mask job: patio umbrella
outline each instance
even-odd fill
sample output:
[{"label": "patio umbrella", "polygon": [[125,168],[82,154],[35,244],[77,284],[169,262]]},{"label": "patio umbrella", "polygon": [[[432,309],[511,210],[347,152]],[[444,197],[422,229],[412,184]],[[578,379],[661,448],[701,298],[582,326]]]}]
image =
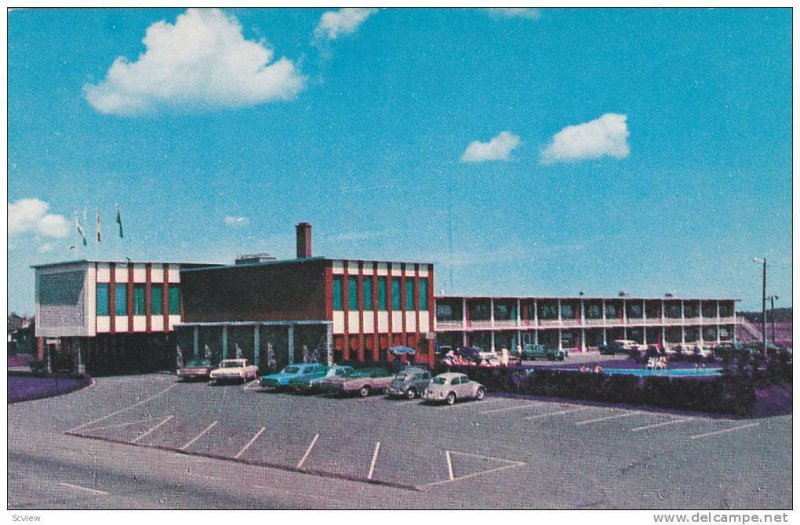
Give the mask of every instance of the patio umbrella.
[{"label": "patio umbrella", "polygon": [[415,349],[405,346],[395,346],[390,349],[390,352],[396,355],[403,355],[401,354],[413,355],[416,353]]}]

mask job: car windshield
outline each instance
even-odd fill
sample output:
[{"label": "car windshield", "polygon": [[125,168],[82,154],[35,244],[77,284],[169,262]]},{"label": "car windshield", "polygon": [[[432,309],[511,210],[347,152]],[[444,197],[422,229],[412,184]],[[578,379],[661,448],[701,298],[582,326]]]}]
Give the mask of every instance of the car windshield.
[{"label": "car windshield", "polygon": [[403,381],[408,377],[408,375],[404,373],[399,373],[396,377],[396,379]]},{"label": "car windshield", "polygon": [[447,379],[443,377],[435,377],[432,382],[435,384],[437,384],[442,385],[447,384]]},{"label": "car windshield", "polygon": [[221,364],[221,368],[239,368],[243,366],[243,363],[234,361],[232,362],[222,362]]},{"label": "car windshield", "polygon": [[211,366],[211,360],[209,359],[191,359],[187,362],[186,366],[193,367],[207,366]]},{"label": "car windshield", "polygon": [[299,367],[290,366],[285,368],[282,373],[289,374],[294,374],[298,373],[299,369]]}]

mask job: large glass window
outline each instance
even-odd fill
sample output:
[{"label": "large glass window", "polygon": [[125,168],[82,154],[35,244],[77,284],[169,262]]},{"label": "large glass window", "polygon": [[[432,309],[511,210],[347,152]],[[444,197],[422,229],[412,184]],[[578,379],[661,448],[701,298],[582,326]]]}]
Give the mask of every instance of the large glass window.
[{"label": "large glass window", "polygon": [[152,315],[163,315],[163,285],[153,285],[151,289],[151,311]]},{"label": "large glass window", "polygon": [[587,319],[602,319],[602,303],[587,303],[585,308],[587,309],[585,313]]},{"label": "large glass window", "polygon": [[558,319],[558,307],[557,303],[553,302],[541,302],[538,306],[539,310],[538,314],[538,318],[542,320],[553,320]]},{"label": "large glass window", "polygon": [[363,304],[364,310],[373,310],[373,304],[372,295],[373,291],[372,280],[372,276],[364,278],[363,283]]},{"label": "large glass window", "polygon": [[643,318],[643,306],[641,302],[626,302],[627,318]]},{"label": "large glass window", "polygon": [[134,315],[146,315],[145,290],[145,284],[135,284],[133,291],[133,299]]},{"label": "large glass window", "polygon": [[428,278],[421,278],[419,281],[419,292],[420,310],[428,310]]},{"label": "large glass window", "polygon": [[573,304],[563,303],[561,305],[561,317],[566,320],[570,320],[575,318],[575,310]]},{"label": "large glass window", "polygon": [[351,275],[348,279],[348,307],[350,311],[356,311],[358,308],[358,295],[357,278]]},{"label": "large glass window", "polygon": [[512,321],[516,320],[516,301],[500,301],[498,300],[494,302],[494,317],[496,321]]},{"label": "large glass window", "polygon": [[608,319],[612,319],[617,318],[617,307],[615,304],[611,303],[606,303],[605,308],[606,318]]},{"label": "large glass window", "polygon": [[407,279],[405,284],[406,284],[405,294],[406,292],[405,301],[405,310],[414,310],[415,306],[415,299],[414,292],[415,292],[413,279]]},{"label": "large glass window", "polygon": [[106,283],[97,283],[97,300],[96,307],[98,316],[105,316],[109,315],[109,285]]},{"label": "large glass window", "polygon": [[342,280],[342,276],[334,276],[333,279],[333,310],[343,310]]},{"label": "large glass window", "polygon": [[401,281],[399,277],[392,277],[392,309],[396,311],[401,309]]},{"label": "large glass window", "polygon": [[127,315],[127,284],[116,284],[115,289],[115,315]]},{"label": "large glass window", "polygon": [[474,300],[469,302],[468,301],[469,317],[470,321],[489,321],[491,317],[491,312],[489,300]]},{"label": "large glass window", "polygon": [[719,306],[719,313],[720,317],[733,317],[733,303],[727,302],[721,302]]},{"label": "large glass window", "polygon": [[702,302],[702,316],[706,318],[715,318],[717,315],[717,302],[713,301]]},{"label": "large glass window", "polygon": [[170,284],[168,289],[169,315],[180,315],[180,290],[178,285]]},{"label": "large glass window", "polygon": [[387,311],[387,278],[382,276],[378,277],[378,309],[382,311]]}]

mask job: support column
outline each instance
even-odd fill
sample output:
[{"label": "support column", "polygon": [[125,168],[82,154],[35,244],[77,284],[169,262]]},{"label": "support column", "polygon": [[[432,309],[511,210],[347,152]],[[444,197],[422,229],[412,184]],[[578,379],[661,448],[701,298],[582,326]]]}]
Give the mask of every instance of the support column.
[{"label": "support column", "polygon": [[602,344],[606,345],[607,343],[607,332],[605,327],[603,327],[602,330],[602,339],[603,343]]},{"label": "support column", "polygon": [[585,340],[586,340],[586,332],[585,328],[581,328],[580,333],[581,340],[580,345],[580,349],[579,349],[582,353],[587,351],[587,348]]},{"label": "support column", "polygon": [[260,359],[260,328],[257,322],[254,326],[253,340],[254,342],[254,360],[253,364],[259,367]]},{"label": "support column", "polygon": [[332,323],[326,324],[326,359],[328,366],[333,366],[334,362],[333,357],[333,353],[332,349],[333,343],[333,327]]},{"label": "support column", "polygon": [[288,343],[288,363],[293,365],[294,361],[294,326],[289,324],[288,329],[288,337],[287,335]]},{"label": "support column", "polygon": [[228,359],[228,326],[226,325],[222,327],[222,351],[223,359]]},{"label": "support column", "polygon": [[[558,350],[561,351],[562,349],[562,330],[559,326],[558,331]],[[559,301],[559,320],[560,318],[560,299]]]},{"label": "support column", "polygon": [[199,327],[194,325],[193,330],[193,357],[196,358],[198,357],[199,347]]},{"label": "support column", "polygon": [[491,351],[495,351],[495,333],[493,329],[492,329],[490,333],[490,349]]},{"label": "support column", "polygon": [[73,364],[75,373],[81,375],[85,373],[85,367],[82,361],[82,338],[75,338],[73,348]]}]

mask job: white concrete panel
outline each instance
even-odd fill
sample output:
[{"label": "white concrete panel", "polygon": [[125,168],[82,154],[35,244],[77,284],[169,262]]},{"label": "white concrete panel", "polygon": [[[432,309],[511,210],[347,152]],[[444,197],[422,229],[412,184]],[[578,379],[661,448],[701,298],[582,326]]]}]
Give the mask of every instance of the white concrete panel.
[{"label": "white concrete panel", "polygon": [[85,314],[87,322],[87,333],[90,337],[96,335],[96,302],[97,298],[96,285],[96,271],[93,265],[88,265],[88,268],[85,280],[86,297],[85,304]]},{"label": "white concrete panel", "polygon": [[404,272],[406,276],[414,276],[415,272],[415,265],[411,263],[408,263],[404,264]]},{"label": "white concrete panel", "polygon": [[110,282],[110,271],[108,263],[98,263],[97,265],[96,282]]},{"label": "white concrete panel", "polygon": [[392,311],[392,333],[400,333],[402,330],[402,312],[396,311]]},{"label": "white concrete panel", "polygon": [[333,311],[333,330],[334,334],[340,334],[344,333],[344,311]]},{"label": "white concrete panel", "polygon": [[98,316],[96,322],[96,333],[106,333],[110,331],[110,316]]},{"label": "white concrete panel", "polygon": [[383,333],[387,333],[388,331],[389,319],[388,312],[382,311],[378,311],[378,332]]},{"label": "white concrete panel", "polygon": [[387,263],[378,263],[377,266],[377,274],[380,276],[384,276],[388,275]]},{"label": "white concrete panel", "polygon": [[181,322],[181,320],[180,315],[169,315],[168,318],[168,326],[167,331],[169,331],[173,330],[173,326],[176,324]]},{"label": "white concrete panel", "polygon": [[159,315],[155,316],[151,316],[151,330],[154,331],[163,331],[163,316]]},{"label": "white concrete panel", "polygon": [[119,332],[123,332],[128,330],[128,316],[115,316],[115,331]]},{"label": "white concrete panel", "polygon": [[408,312],[406,316],[406,328],[407,332],[415,332],[416,330],[416,317],[413,312]]},{"label": "white concrete panel", "polygon": [[348,312],[348,333],[356,333],[360,331],[359,312]]},{"label": "white concrete panel", "polygon": [[428,311],[420,311],[419,317],[420,319],[420,332],[430,332],[434,331],[434,327],[429,324],[430,319],[430,315]]},{"label": "white concrete panel", "polygon": [[374,271],[372,263],[365,263],[363,269],[362,273],[365,275],[373,275]]},{"label": "white concrete panel", "polygon": [[356,261],[348,261],[348,274],[350,275],[354,275],[358,274],[358,262]]},{"label": "white concrete panel", "polygon": [[335,260],[333,261],[332,262],[332,273],[335,274],[342,274],[344,273],[343,266],[343,261],[339,260]]},{"label": "white concrete panel", "polygon": [[134,278],[134,282],[141,283],[146,282],[146,268],[144,264],[134,264],[134,270],[133,268]]},{"label": "white concrete panel", "polygon": [[154,283],[163,283],[163,266],[159,265],[153,265],[151,272],[151,281]]},{"label": "white concrete panel", "polygon": [[176,283],[180,282],[179,269],[177,266],[171,265],[169,266],[168,277],[168,282],[171,283]]},{"label": "white concrete panel", "polygon": [[363,322],[363,333],[375,333],[374,327],[375,329],[374,315],[372,312],[364,313]]},{"label": "white concrete panel", "polygon": [[126,283],[128,279],[128,273],[126,265],[117,265],[115,268],[115,281],[118,283]]},{"label": "white concrete panel", "polygon": [[146,316],[134,316],[133,320],[134,324],[134,332],[142,332],[146,331]]},{"label": "white concrete panel", "polygon": [[424,264],[420,265],[419,272],[419,276],[422,277],[427,277],[429,274],[429,266]]},{"label": "white concrete panel", "polygon": [[398,264],[393,264],[392,267],[391,275],[394,276],[401,276],[403,272],[402,273],[402,268],[400,268]]}]

